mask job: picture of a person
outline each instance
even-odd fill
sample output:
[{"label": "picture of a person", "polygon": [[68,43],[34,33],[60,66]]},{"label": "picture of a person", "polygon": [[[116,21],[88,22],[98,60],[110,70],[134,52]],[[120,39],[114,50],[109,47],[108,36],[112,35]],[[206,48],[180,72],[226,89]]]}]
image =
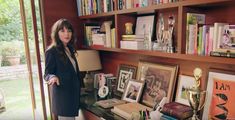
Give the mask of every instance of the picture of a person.
[{"label": "picture of a person", "polygon": [[128,92],[126,96],[126,97],[131,99],[136,100],[138,92],[138,88],[136,86],[132,85],[130,85]]}]

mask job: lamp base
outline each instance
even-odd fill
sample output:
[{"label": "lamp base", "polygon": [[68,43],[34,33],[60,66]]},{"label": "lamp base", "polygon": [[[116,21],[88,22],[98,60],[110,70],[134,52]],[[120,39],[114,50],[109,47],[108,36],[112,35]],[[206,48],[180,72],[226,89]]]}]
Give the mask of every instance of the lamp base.
[{"label": "lamp base", "polygon": [[92,91],[94,88],[93,77],[92,79],[91,75],[87,72],[83,80],[86,92],[87,91]]}]

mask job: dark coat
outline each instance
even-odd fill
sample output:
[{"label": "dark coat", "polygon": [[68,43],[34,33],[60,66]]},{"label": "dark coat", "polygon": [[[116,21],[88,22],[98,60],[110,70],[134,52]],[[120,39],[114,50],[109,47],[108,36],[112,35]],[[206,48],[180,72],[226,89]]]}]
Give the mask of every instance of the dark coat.
[{"label": "dark coat", "polygon": [[77,73],[74,69],[72,64],[67,56],[66,57],[66,62],[64,62],[61,56],[55,47],[51,47],[53,48],[47,50],[46,53],[45,73],[45,77],[48,75],[56,75],[59,79],[60,85],[58,86],[55,84],[51,86],[50,85],[52,104],[52,112],[57,115],[64,116],[72,117],[73,116],[77,116],[78,114],[80,103],[80,83],[79,70],[77,66],[77,61],[75,60],[76,61]]}]

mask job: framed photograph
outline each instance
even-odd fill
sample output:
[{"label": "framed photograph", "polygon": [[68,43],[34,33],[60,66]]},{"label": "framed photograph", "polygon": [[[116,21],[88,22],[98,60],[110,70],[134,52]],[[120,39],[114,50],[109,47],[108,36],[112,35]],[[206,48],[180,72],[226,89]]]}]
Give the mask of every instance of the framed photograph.
[{"label": "framed photograph", "polygon": [[123,93],[126,85],[129,79],[134,79],[136,78],[136,74],[137,68],[138,67],[124,64],[120,64],[119,67],[117,81],[117,92],[119,92]]},{"label": "framed photograph", "polygon": [[146,16],[141,16],[137,17],[136,26],[135,33],[136,35],[140,35],[149,34],[149,32],[152,37],[153,33],[153,29],[155,16],[153,15],[150,15]]},{"label": "framed photograph", "polygon": [[138,81],[134,79],[130,79],[128,82],[128,83],[123,94],[122,99],[123,100],[124,100],[128,102],[139,102],[140,98],[141,97],[144,85],[144,82],[142,81]]},{"label": "framed photograph", "polygon": [[203,118],[201,119],[227,119],[225,120],[235,119],[235,103],[234,105],[235,97],[234,98],[235,90],[235,72],[233,71],[226,71],[210,69],[208,76],[207,91],[207,97],[205,105],[203,111]]},{"label": "framed photograph", "polygon": [[178,66],[166,65],[154,63],[143,62],[139,62],[138,69],[137,79],[143,81],[145,81],[146,85],[146,87],[143,92],[143,97],[141,102],[146,105],[150,107],[154,107],[157,104],[159,104],[163,97],[167,97],[168,101],[172,101],[174,88],[175,84],[176,77],[178,70]]},{"label": "framed photograph", "polygon": [[175,101],[179,103],[183,103],[182,104],[190,106],[190,105],[187,98],[186,93],[186,89],[188,88],[192,88],[193,86],[194,84],[195,86],[195,81],[194,77],[185,75],[179,75],[179,78],[177,88],[176,96]]}]

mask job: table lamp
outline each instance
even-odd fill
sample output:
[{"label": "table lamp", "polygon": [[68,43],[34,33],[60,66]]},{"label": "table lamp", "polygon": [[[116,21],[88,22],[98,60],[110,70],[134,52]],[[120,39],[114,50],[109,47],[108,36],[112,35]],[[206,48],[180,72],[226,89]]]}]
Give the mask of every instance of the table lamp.
[{"label": "table lamp", "polygon": [[78,65],[80,71],[84,71],[86,72],[85,76],[83,80],[84,84],[86,90],[92,90],[94,85],[94,80],[92,76],[90,75],[89,71],[93,71],[102,69],[102,68],[99,55],[98,51],[94,50],[78,50],[77,53],[78,53],[77,57]]}]

